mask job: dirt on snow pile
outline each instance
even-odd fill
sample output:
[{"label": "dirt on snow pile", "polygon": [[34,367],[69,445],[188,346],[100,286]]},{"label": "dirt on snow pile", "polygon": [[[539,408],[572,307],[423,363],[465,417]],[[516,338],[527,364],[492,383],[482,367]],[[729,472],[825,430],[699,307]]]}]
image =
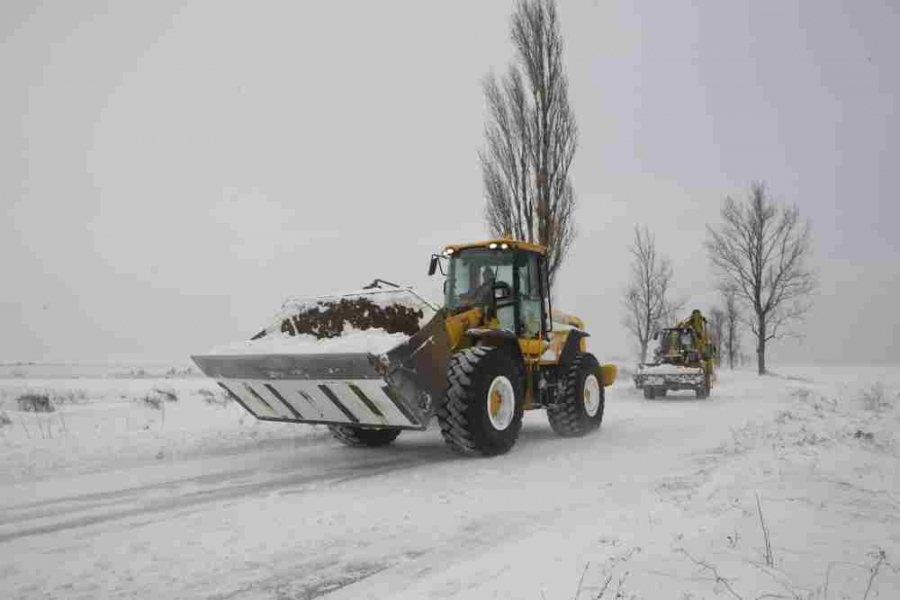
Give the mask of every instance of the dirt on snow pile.
[{"label": "dirt on snow pile", "polygon": [[310,334],[318,339],[339,337],[344,334],[347,325],[356,330],[381,329],[388,333],[400,333],[412,335],[419,330],[419,322],[425,316],[422,309],[400,303],[379,304],[366,297],[350,297],[334,301],[324,300],[312,305],[303,306],[297,313],[281,320],[280,331],[289,335]]}]

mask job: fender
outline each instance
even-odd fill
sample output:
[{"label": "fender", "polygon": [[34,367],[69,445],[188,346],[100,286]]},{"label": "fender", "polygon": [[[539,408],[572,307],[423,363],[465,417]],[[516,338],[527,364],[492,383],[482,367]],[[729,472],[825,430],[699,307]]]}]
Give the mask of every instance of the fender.
[{"label": "fender", "polygon": [[518,339],[514,333],[504,330],[484,328],[477,328],[466,331],[466,335],[471,338],[474,343],[480,340],[491,340],[490,345],[507,349],[516,361],[521,366],[523,373],[525,361],[519,344]]},{"label": "fender", "polygon": [[574,360],[580,352],[580,343],[583,338],[589,337],[589,333],[579,330],[571,329],[568,334],[564,345],[559,357],[558,364],[563,369],[567,368]]}]

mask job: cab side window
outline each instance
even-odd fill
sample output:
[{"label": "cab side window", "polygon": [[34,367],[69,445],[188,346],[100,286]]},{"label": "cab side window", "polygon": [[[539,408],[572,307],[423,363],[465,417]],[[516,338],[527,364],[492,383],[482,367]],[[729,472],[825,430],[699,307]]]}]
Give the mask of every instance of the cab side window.
[{"label": "cab side window", "polygon": [[[506,306],[501,306],[497,308],[497,317],[500,323],[501,329],[511,332],[515,332],[515,307],[511,304]],[[504,264],[496,268],[495,275],[496,281],[505,283],[509,285],[512,290],[513,286],[513,275],[515,271],[512,264]]]}]

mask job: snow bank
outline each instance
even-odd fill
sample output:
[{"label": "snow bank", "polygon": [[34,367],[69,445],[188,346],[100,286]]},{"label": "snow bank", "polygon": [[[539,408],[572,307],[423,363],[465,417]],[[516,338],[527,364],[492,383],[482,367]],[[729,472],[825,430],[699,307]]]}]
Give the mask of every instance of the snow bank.
[{"label": "snow bank", "polygon": [[[210,379],[126,378],[112,376],[93,378],[0,379],[0,485],[25,478],[42,477],[57,473],[73,476],[103,468],[210,455],[233,451],[240,447],[256,448],[262,443],[306,443],[326,435],[323,427],[259,422],[233,401]],[[48,394],[55,409],[51,414],[19,411],[16,400],[21,394]]]}]

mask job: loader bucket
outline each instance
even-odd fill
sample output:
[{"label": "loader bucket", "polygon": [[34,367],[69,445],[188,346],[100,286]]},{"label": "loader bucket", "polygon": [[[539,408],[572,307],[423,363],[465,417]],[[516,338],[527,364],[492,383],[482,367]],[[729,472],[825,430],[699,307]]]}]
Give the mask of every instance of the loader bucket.
[{"label": "loader bucket", "polygon": [[[268,337],[276,338],[266,345],[266,335],[251,343],[263,346],[246,353],[225,352],[191,356],[203,373],[212,378],[236,401],[258,419],[313,424],[332,424],[411,429],[425,429],[445,392],[446,374],[451,352],[449,339],[442,311],[438,311],[420,330],[384,352],[352,351],[317,352],[319,345],[309,341],[310,336],[289,337],[279,332]],[[340,339],[326,340],[322,348],[342,348]]]}]

